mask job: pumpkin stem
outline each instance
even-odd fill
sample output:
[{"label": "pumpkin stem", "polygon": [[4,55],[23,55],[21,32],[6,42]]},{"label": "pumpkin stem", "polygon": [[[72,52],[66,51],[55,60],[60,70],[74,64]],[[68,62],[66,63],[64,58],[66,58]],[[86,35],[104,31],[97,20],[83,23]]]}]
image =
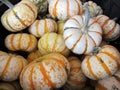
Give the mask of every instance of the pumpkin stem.
[{"label": "pumpkin stem", "polygon": [[95,47],[92,52],[93,55],[97,54],[101,48],[102,47]]},{"label": "pumpkin stem", "polygon": [[0,1],[10,8],[11,9],[15,6],[8,0],[0,0]]},{"label": "pumpkin stem", "polygon": [[84,25],[84,29],[87,33],[88,27],[88,25],[90,17],[90,12],[87,4],[84,5],[85,9],[85,21]]}]

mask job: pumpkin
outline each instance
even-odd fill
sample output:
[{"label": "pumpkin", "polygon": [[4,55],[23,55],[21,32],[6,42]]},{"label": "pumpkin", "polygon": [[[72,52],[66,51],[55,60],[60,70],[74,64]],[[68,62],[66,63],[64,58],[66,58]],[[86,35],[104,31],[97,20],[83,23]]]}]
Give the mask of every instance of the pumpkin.
[{"label": "pumpkin", "polygon": [[96,22],[98,22],[102,28],[103,32],[103,39],[107,41],[111,41],[115,40],[120,37],[120,25],[113,20],[108,17],[109,16],[103,15],[98,15],[96,18]]},{"label": "pumpkin", "polygon": [[84,3],[84,5],[87,4],[90,11],[90,17],[95,17],[102,14],[103,12],[102,8],[94,2],[92,1],[88,1]]},{"label": "pumpkin", "polygon": [[76,15],[77,14],[82,14],[83,13],[83,9],[82,4],[80,0],[49,0],[51,1],[48,0],[49,3],[48,10],[50,14],[53,18],[56,18],[60,20],[65,20],[71,17],[72,16]]},{"label": "pumpkin", "polygon": [[36,50],[34,51],[29,53],[27,57],[27,60],[29,63],[38,58],[42,56],[40,52],[38,51],[40,50]]},{"label": "pumpkin", "polygon": [[106,79],[100,80],[99,80],[95,88],[95,90],[120,90],[120,68],[113,76],[105,78]]},{"label": "pumpkin", "polygon": [[[87,79],[83,73],[82,69],[81,68],[81,63],[80,59],[75,56],[70,56],[68,59],[68,60],[70,64],[70,75],[69,73],[66,85],[63,86],[64,89],[61,90],[82,90],[85,85]],[[72,89],[67,89],[67,87],[71,88]]]},{"label": "pumpkin", "polygon": [[26,90],[53,90],[53,88],[59,88],[63,86],[67,80],[67,75],[68,75],[70,70],[70,66],[68,61],[62,54],[56,53],[51,53],[46,55],[45,55],[35,60],[26,66],[22,71],[20,75],[20,83],[23,89]]},{"label": "pumpkin", "polygon": [[6,36],[5,41],[5,45],[9,50],[14,51],[21,51],[19,50],[23,51],[30,52],[34,51],[37,47],[37,40],[33,35],[25,33],[17,33],[15,34],[8,34],[10,35]]},{"label": "pumpkin", "polygon": [[0,82],[0,90],[22,90],[22,89],[18,81],[14,81],[10,82]]},{"label": "pumpkin", "polygon": [[50,32],[52,33],[47,33],[42,36],[38,41],[38,48],[39,52],[43,55],[54,52],[56,52],[60,53],[65,56],[68,56],[70,52],[69,50],[65,45],[64,39],[63,38],[61,34],[56,34],[58,33]]},{"label": "pumpkin", "polygon": [[98,80],[103,79],[112,75],[117,71],[120,65],[120,58],[119,51],[114,46],[110,45],[105,45],[103,46],[98,48],[98,47],[94,49],[93,53],[89,54],[91,55],[85,55],[87,56],[83,59],[82,64],[82,70],[85,75],[86,76],[91,79],[94,80]]},{"label": "pumpkin", "polygon": [[63,36],[64,28],[63,29],[65,22],[66,21],[60,20],[58,22],[57,20],[58,31],[57,29],[58,33],[57,31],[58,34],[62,34]]},{"label": "pumpkin", "polygon": [[96,22],[96,21],[91,18],[89,18],[89,11],[87,6],[86,7],[85,5],[86,11],[85,15],[75,15],[69,19],[65,22],[64,27],[63,37],[65,41],[65,45],[66,45],[68,49],[70,49],[73,53],[78,54],[86,54],[90,53],[93,49],[94,47],[99,46],[102,40],[102,30],[99,24],[97,23]]},{"label": "pumpkin", "polygon": [[13,81],[19,78],[19,76],[22,70],[27,64],[27,62],[25,58],[19,55],[15,55],[15,54],[8,53],[1,51],[0,52],[0,80],[5,81]]},{"label": "pumpkin", "polygon": [[[1,20],[2,24],[6,29],[7,30],[12,31],[10,32],[15,32],[23,30],[32,24],[37,17],[37,9],[35,5],[35,3],[34,5],[31,1],[27,0],[23,0],[21,1],[14,6],[10,5],[12,4],[7,4],[10,8],[4,12],[2,16],[1,15]],[[10,3],[8,0],[2,0],[3,3],[5,1],[5,3]]]},{"label": "pumpkin", "polygon": [[46,33],[51,32],[57,32],[57,23],[52,19],[44,18],[46,19],[36,20],[35,21],[29,28],[29,32],[35,36],[40,38],[40,37]]}]

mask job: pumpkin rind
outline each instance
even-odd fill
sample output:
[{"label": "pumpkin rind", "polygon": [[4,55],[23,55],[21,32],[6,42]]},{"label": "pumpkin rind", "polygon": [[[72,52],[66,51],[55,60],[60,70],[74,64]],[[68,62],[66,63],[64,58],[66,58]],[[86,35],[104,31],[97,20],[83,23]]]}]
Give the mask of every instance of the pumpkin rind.
[{"label": "pumpkin rind", "polygon": [[118,70],[120,63],[120,57],[119,52],[114,46],[108,45],[104,45],[98,52],[96,55],[90,55],[86,56],[82,63],[82,69],[84,74],[89,78],[95,80],[99,80],[105,78],[114,74],[116,74],[114,73]]}]

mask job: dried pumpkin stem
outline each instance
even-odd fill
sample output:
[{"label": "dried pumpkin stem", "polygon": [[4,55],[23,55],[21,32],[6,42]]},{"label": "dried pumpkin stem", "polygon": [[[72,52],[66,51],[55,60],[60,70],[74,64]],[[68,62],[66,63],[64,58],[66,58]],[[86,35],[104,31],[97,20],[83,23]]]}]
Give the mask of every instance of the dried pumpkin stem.
[{"label": "dried pumpkin stem", "polygon": [[88,30],[88,25],[90,17],[90,12],[87,4],[85,4],[84,8],[85,6],[85,18],[84,29],[86,33]]},{"label": "dried pumpkin stem", "polygon": [[0,0],[0,1],[10,8],[11,9],[15,6],[8,0]]},{"label": "dried pumpkin stem", "polygon": [[101,48],[102,47],[95,47],[92,52],[93,55],[96,55],[99,51]]}]

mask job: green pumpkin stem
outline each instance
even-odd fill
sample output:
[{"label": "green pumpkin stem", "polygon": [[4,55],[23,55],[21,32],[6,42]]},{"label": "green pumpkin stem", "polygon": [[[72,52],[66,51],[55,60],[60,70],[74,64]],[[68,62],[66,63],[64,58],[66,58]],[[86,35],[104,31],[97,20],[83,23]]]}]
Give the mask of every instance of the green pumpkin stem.
[{"label": "green pumpkin stem", "polygon": [[99,51],[101,48],[102,47],[95,47],[92,52],[92,55],[96,55]]},{"label": "green pumpkin stem", "polygon": [[0,1],[10,8],[11,9],[15,6],[8,0],[0,0]]},{"label": "green pumpkin stem", "polygon": [[86,33],[88,30],[88,25],[90,18],[90,12],[87,4],[84,5],[85,9],[85,18],[84,29]]}]

